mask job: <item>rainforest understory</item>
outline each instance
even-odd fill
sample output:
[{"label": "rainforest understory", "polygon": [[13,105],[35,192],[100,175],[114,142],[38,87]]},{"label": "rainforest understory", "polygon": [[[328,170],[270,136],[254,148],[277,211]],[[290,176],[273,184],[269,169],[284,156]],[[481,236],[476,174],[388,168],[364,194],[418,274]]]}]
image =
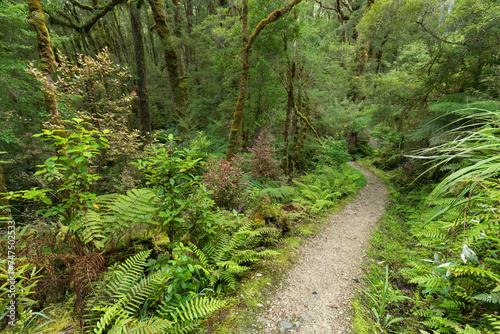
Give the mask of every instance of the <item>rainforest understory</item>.
[{"label": "rainforest understory", "polygon": [[0,331],[7,333],[340,333],[500,333],[500,224],[499,205],[500,135],[500,4],[494,0],[147,0],[0,0]]}]

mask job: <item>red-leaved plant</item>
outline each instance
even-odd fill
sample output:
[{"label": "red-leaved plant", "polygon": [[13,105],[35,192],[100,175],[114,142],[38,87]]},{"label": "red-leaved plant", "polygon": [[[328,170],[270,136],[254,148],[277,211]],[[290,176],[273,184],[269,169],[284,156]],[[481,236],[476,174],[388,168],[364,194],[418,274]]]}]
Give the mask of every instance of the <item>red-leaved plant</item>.
[{"label": "red-leaved plant", "polygon": [[211,158],[205,167],[206,171],[203,176],[203,180],[202,182],[208,189],[213,191],[212,198],[217,206],[223,208],[240,210],[244,203],[246,187],[249,182],[243,180],[244,173],[242,169],[242,161],[241,156],[237,155],[227,162],[223,158],[217,159]]},{"label": "red-leaved plant", "polygon": [[259,179],[273,180],[278,179],[282,176],[283,172],[280,166],[280,162],[274,158],[276,153],[273,146],[274,138],[265,127],[256,139],[253,146],[249,148],[250,156],[248,163],[250,172],[253,177]]}]

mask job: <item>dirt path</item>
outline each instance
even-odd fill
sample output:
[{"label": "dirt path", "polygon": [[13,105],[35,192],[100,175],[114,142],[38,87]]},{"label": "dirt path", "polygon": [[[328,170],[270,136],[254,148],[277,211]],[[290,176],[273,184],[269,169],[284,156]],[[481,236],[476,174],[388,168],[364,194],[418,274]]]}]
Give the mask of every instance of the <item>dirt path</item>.
[{"label": "dirt path", "polygon": [[360,274],[360,266],[372,229],[383,214],[386,202],[387,192],[385,184],[371,173],[354,164],[352,165],[361,170],[367,178],[367,183],[353,202],[347,204],[343,210],[331,216],[329,224],[321,234],[316,237],[301,250],[301,259],[294,268],[270,305],[270,309],[258,318],[266,327],[261,333],[278,333],[282,332],[308,334],[343,333],[350,333],[350,299],[357,285]]}]

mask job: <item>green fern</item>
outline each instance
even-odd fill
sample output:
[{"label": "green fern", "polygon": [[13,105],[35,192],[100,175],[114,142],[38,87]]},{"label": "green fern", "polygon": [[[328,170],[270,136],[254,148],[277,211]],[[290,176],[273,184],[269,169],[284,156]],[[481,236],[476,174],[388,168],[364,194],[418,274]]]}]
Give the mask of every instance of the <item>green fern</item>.
[{"label": "green fern", "polygon": [[333,192],[328,189],[324,190],[318,186],[314,185],[308,185],[297,181],[293,181],[299,186],[298,191],[298,197],[294,198],[294,201],[309,209],[312,214],[316,214],[336,204],[332,199],[338,198],[341,194],[338,192]]},{"label": "green fern", "polygon": [[201,249],[192,243],[190,246],[198,257],[203,268],[208,272],[212,288],[216,286],[220,292],[222,285],[217,283],[224,283],[232,289],[236,289],[237,278],[250,269],[249,264],[257,262],[264,258],[272,257],[279,254],[273,250],[256,251],[251,248],[257,245],[263,236],[270,233],[276,233],[276,229],[271,227],[263,227],[253,231],[251,223],[247,223],[240,226],[238,230],[231,235],[230,233],[221,231],[216,238],[211,240]]},{"label": "green fern", "polygon": [[426,287],[426,288],[434,290],[444,287],[448,286],[449,282],[444,277],[433,274],[426,274],[414,278],[409,282],[414,283],[416,283]]},{"label": "green fern", "polygon": [[499,333],[500,331],[500,317],[496,315],[492,315],[486,314],[484,317],[495,331],[495,333]]},{"label": "green fern", "polygon": [[491,292],[493,293],[486,293],[477,295],[473,297],[474,299],[485,302],[490,303],[499,303],[500,305],[500,293],[496,292]]},{"label": "green fern", "polygon": [[84,214],[79,215],[72,220],[69,226],[69,230],[71,233],[78,234],[83,242],[86,244],[93,243],[97,249],[102,249],[107,239],[105,235],[104,228],[104,223],[101,218],[100,214],[92,210],[89,210]]},{"label": "green fern", "polygon": [[188,322],[194,321],[216,311],[221,308],[225,305],[224,301],[217,300],[206,297],[196,297],[176,307],[172,307],[171,305],[163,304],[159,306],[160,311],[158,312],[160,316],[165,317],[169,316],[174,319],[174,321],[179,323]]},{"label": "green fern", "polygon": [[78,234],[85,244],[92,244],[98,250],[102,250],[107,244],[109,248],[114,245],[123,234],[125,230],[136,223],[141,223],[143,222],[152,223],[151,216],[155,213],[159,199],[152,189],[135,189],[124,195],[118,194],[114,194],[99,196],[94,204],[94,210],[90,210],[77,216],[70,222],[69,229],[72,233]]},{"label": "green fern", "polygon": [[224,306],[225,302],[197,296],[179,305],[174,305],[165,299],[158,306],[158,315],[144,313],[147,303],[154,303],[155,299],[150,299],[159,288],[161,284],[165,284],[170,278],[166,276],[169,272],[161,269],[148,276],[144,274],[147,258],[151,255],[151,250],[147,250],[129,258],[123,263],[117,266],[103,283],[104,287],[94,298],[95,304],[92,309],[97,318],[92,322],[94,334],[111,333],[115,334],[128,333],[146,334],[157,333],[186,333],[197,327],[196,321],[219,309]]},{"label": "green fern", "polygon": [[269,187],[264,188],[260,191],[262,195],[266,195],[273,199],[283,203],[286,203],[291,201],[293,196],[295,195],[295,191],[293,187],[286,186],[278,187],[273,187],[267,186]]}]

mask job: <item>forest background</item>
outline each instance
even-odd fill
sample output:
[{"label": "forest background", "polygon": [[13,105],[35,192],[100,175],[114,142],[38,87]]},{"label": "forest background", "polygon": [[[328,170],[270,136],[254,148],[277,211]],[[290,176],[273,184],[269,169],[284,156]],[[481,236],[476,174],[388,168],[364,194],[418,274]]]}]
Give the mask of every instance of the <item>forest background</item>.
[{"label": "forest background", "polygon": [[[313,220],[363,185],[364,177],[344,162],[361,158],[381,169],[390,170],[395,200],[380,234],[396,241],[378,254],[389,267],[371,267],[372,284],[359,299],[358,316],[358,332],[388,331],[415,333],[493,333],[500,330],[499,216],[498,207],[500,60],[500,4],[494,0],[311,0],[127,1],[121,0],[17,1],[1,0],[0,5],[0,153],[0,207],[2,220],[1,327],[20,332],[67,329],[99,333],[144,332],[187,332],[208,327],[204,317],[227,306],[239,280],[261,259],[279,256],[279,242],[306,221]],[[14,326],[9,325],[10,301],[15,299]]]}]

